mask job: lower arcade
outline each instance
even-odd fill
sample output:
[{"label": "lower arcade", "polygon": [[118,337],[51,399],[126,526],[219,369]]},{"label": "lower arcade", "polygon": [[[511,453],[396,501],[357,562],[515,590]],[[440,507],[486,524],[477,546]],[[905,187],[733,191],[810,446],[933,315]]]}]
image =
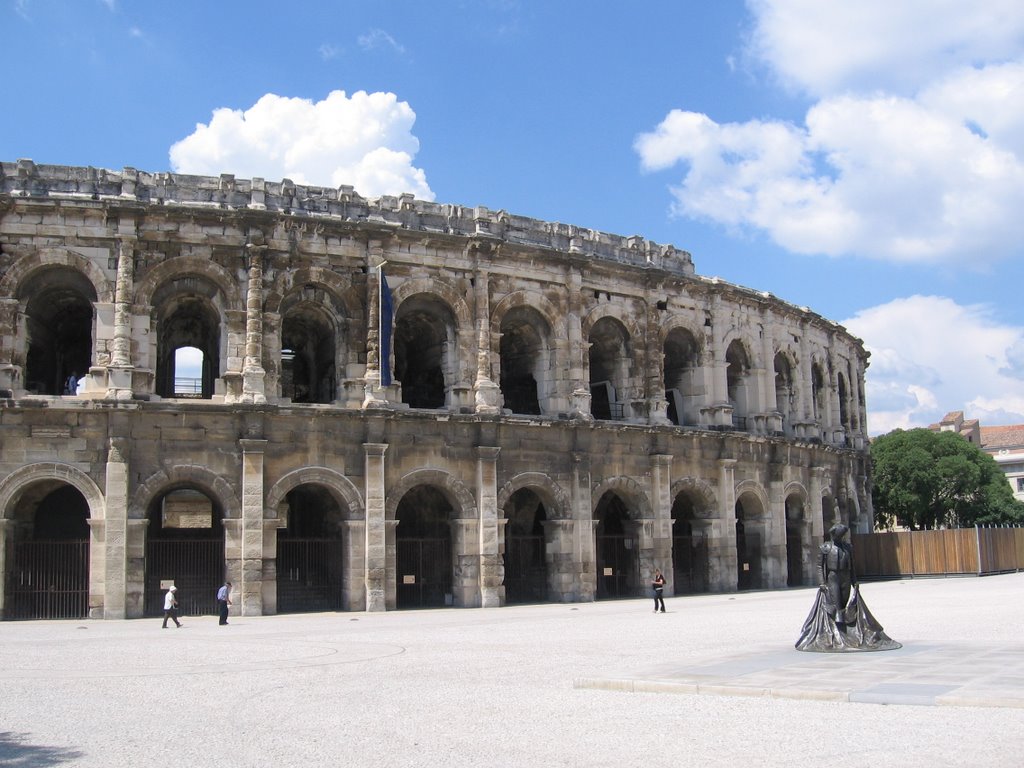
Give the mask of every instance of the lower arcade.
[{"label": "lower arcade", "polygon": [[836,519],[865,530],[858,457],[837,449],[733,434],[582,422],[556,425],[451,415],[436,419],[413,413],[280,415],[258,407],[133,404],[131,438],[109,437],[120,410],[72,402],[43,410],[0,410],[0,426],[21,422],[38,452],[54,458],[26,462],[0,483],[0,546],[3,619],[129,618],[160,615],[164,590],[174,583],[184,615],[213,614],[217,588],[227,578],[236,585],[236,609],[244,615],[437,607],[494,607],[517,603],[590,601],[646,595],[655,568],[666,574],[668,595],[778,588],[813,583],[814,555],[825,531]]}]

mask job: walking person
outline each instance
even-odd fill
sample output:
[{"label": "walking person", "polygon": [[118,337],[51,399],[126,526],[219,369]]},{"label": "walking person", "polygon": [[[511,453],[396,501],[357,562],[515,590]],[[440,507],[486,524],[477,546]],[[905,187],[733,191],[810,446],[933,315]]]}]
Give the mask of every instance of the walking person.
[{"label": "walking person", "polygon": [[178,602],[176,596],[176,587],[171,585],[165,595],[164,602],[164,611],[162,628],[167,628],[167,622],[169,618],[173,620],[175,624],[179,629],[182,625],[177,616],[177,610]]},{"label": "walking person", "polygon": [[217,598],[219,613],[219,625],[228,625],[228,620],[229,606],[233,604],[230,598],[231,585],[231,581],[227,581],[219,589],[217,593]]},{"label": "walking person", "polygon": [[660,612],[665,612],[665,605],[663,597],[663,592],[666,581],[660,569],[656,569],[652,582],[652,586],[654,594],[654,612],[659,612],[659,603],[660,605]]}]

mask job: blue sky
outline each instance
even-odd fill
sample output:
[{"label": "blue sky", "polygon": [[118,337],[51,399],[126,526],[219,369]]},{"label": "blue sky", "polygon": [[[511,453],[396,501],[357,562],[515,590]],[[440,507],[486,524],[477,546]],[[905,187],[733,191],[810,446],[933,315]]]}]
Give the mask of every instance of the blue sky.
[{"label": "blue sky", "polygon": [[698,273],[772,293],[846,325],[873,353],[868,375],[869,428],[873,433],[928,424],[957,409],[988,424],[1024,423],[1024,244],[1024,6],[1017,0],[747,0],[648,2],[632,6],[603,0],[271,3],[258,0],[158,3],[141,0],[0,0],[5,62],[0,158],[41,163],[291,179],[302,184],[351,184],[366,197],[410,191],[428,200],[489,208],[668,243],[692,252]]}]

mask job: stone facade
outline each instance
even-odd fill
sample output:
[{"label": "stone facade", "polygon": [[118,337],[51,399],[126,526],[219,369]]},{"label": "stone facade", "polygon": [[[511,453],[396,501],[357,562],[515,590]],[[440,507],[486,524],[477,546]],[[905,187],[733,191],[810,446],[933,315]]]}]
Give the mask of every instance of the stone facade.
[{"label": "stone facade", "polygon": [[[0,614],[11,619],[27,543],[74,538],[69,509],[88,523],[88,616],[120,619],[150,614],[162,586],[189,583],[183,560],[158,566],[156,544],[198,548],[215,541],[213,583],[226,574],[235,585],[235,610],[252,616],[317,603],[314,587],[337,590],[336,608],[377,611],[410,605],[499,606],[513,599],[567,601],[644,594],[655,566],[670,580],[666,593],[812,584],[816,546],[834,519],[872,530],[864,396],[865,349],[842,326],[762,292],[698,276],[688,253],[651,242],[477,208],[422,202],[406,196],[365,200],[350,188],[324,189],[277,182],[48,166],[22,161],[0,164],[0,479]],[[200,499],[196,513],[162,515],[169,501],[184,494]],[[201,358],[201,375],[182,382],[182,349]],[[294,555],[310,541],[330,554]]]}]

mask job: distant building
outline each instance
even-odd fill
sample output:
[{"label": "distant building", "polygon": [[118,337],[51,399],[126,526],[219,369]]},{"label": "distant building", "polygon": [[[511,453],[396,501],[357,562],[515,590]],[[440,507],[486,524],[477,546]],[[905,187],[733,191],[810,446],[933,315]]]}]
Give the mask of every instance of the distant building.
[{"label": "distant building", "polygon": [[947,413],[940,422],[929,427],[935,431],[955,431],[970,442],[976,444],[995,459],[1006,476],[1017,499],[1024,501],[1024,424],[983,427],[977,419],[965,420],[962,410]]}]

